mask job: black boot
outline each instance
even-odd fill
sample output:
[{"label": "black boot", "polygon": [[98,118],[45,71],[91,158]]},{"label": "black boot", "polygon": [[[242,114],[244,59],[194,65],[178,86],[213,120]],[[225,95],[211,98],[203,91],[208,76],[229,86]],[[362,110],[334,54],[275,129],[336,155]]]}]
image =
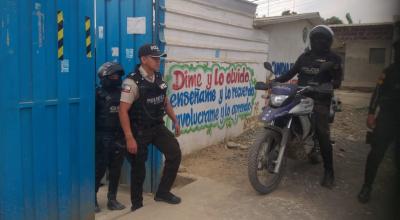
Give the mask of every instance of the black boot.
[{"label": "black boot", "polygon": [[369,202],[370,198],[370,194],[372,190],[372,188],[371,187],[364,184],[359,194],[358,195],[358,200],[359,202],[364,204],[368,202]]},{"label": "black boot", "polygon": [[95,202],[95,211],[94,209],[95,213],[99,213],[101,210],[98,204],[97,197],[96,195]]},{"label": "black boot", "polygon": [[155,201],[160,201],[165,202],[171,204],[179,204],[181,202],[181,198],[180,198],[176,196],[170,192],[164,193],[159,193],[157,192],[154,198]]},{"label": "black boot", "polygon": [[107,206],[109,210],[121,210],[125,209],[125,206],[117,201],[116,199],[116,195],[114,194],[110,194],[109,192],[108,197],[108,201]]},{"label": "black boot", "polygon": [[310,153],[309,156],[309,160],[311,164],[315,165],[320,163],[321,162],[320,157],[320,152],[314,147]]},{"label": "black boot", "polygon": [[132,212],[137,210],[138,209],[139,209],[144,206],[143,205],[142,203],[136,203],[131,206],[131,210]]},{"label": "black boot", "polygon": [[319,143],[317,138],[315,137],[313,137],[313,141],[314,145],[311,151],[308,156],[309,158],[310,163],[316,165],[314,164],[319,164],[321,162],[320,155],[321,155]]},{"label": "black boot", "polygon": [[325,170],[323,178],[321,182],[321,186],[331,189],[334,187],[335,181],[334,174],[333,170]]}]

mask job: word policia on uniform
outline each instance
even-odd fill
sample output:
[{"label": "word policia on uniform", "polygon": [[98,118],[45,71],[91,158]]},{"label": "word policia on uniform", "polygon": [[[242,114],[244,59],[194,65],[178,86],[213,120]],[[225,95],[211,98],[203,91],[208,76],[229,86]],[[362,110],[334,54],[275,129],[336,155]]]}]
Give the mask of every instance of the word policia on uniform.
[{"label": "word policia on uniform", "polygon": [[210,136],[213,128],[223,129],[225,127],[230,127],[236,124],[242,119],[252,114],[255,98],[255,90],[254,85],[256,81],[254,77],[254,70],[245,64],[202,63],[179,64],[175,63],[169,65],[166,78],[169,87],[168,94],[170,101],[176,112],[183,134],[205,130]]}]

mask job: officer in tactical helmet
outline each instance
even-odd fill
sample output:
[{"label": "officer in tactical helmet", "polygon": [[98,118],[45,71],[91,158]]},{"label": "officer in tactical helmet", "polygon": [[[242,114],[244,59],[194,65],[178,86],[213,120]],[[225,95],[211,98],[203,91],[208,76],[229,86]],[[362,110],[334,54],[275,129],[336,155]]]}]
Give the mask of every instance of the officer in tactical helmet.
[{"label": "officer in tactical helmet", "polygon": [[[96,88],[95,113],[95,126],[96,130],[95,141],[96,148],[95,149],[95,190],[97,195],[101,179],[104,177],[107,167],[109,171],[109,182],[107,198],[108,198],[107,207],[111,210],[121,210],[125,208],[125,206],[118,202],[116,199],[120,175],[125,153],[125,149],[123,133],[119,121],[118,111],[121,92],[121,86],[122,82],[121,78],[124,74],[124,70],[118,63],[112,62],[106,62],[98,69],[98,76],[100,80],[100,87]],[[100,210],[96,195],[95,210],[96,212],[100,212]]]}]

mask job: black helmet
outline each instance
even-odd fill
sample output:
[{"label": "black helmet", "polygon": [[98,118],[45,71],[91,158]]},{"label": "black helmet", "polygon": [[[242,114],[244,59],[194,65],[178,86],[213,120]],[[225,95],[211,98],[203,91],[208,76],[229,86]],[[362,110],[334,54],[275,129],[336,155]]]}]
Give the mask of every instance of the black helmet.
[{"label": "black helmet", "polygon": [[100,66],[97,73],[99,78],[102,79],[106,77],[114,74],[118,74],[118,75],[122,76],[125,74],[123,69],[121,65],[115,62],[107,62]]},{"label": "black helmet", "polygon": [[333,41],[334,32],[333,32],[331,28],[325,25],[317,25],[319,26],[315,26],[310,32],[310,40],[312,40],[319,37],[329,39],[327,40]]},{"label": "black helmet", "polygon": [[323,53],[331,51],[330,50],[331,45],[332,47],[334,33],[331,28],[325,25],[318,25],[311,30],[310,34],[310,38],[311,50],[316,52],[319,53]]}]

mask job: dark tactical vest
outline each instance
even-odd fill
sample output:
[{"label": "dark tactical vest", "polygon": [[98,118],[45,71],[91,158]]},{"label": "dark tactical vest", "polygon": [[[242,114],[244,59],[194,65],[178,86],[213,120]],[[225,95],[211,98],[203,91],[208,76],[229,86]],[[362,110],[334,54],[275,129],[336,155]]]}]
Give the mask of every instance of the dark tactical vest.
[{"label": "dark tactical vest", "polygon": [[119,116],[118,112],[119,110],[120,99],[121,93],[120,89],[116,89],[111,92],[107,91],[101,87],[96,90],[96,115],[95,119],[96,127],[96,131],[111,132],[122,132],[122,129],[120,125]]},{"label": "dark tactical vest", "polygon": [[138,69],[135,74],[129,74],[128,78],[132,79],[138,86],[139,94],[139,98],[133,104],[131,108],[129,113],[131,122],[132,129],[143,129],[152,127],[164,123],[163,118],[165,115],[165,107],[164,102],[166,95],[167,88],[167,84],[163,81],[161,75],[158,73],[155,74],[155,79],[154,83],[147,81],[140,73]]},{"label": "dark tactical vest", "polygon": [[325,55],[315,55],[310,52],[305,52],[301,57],[299,61],[300,63],[300,71],[298,77],[298,84],[301,86],[307,86],[309,82],[327,83],[332,81],[332,76],[330,72],[326,72],[319,74],[321,64],[329,61],[334,63],[334,69],[341,65],[339,60],[341,59],[335,54],[330,52]]}]

